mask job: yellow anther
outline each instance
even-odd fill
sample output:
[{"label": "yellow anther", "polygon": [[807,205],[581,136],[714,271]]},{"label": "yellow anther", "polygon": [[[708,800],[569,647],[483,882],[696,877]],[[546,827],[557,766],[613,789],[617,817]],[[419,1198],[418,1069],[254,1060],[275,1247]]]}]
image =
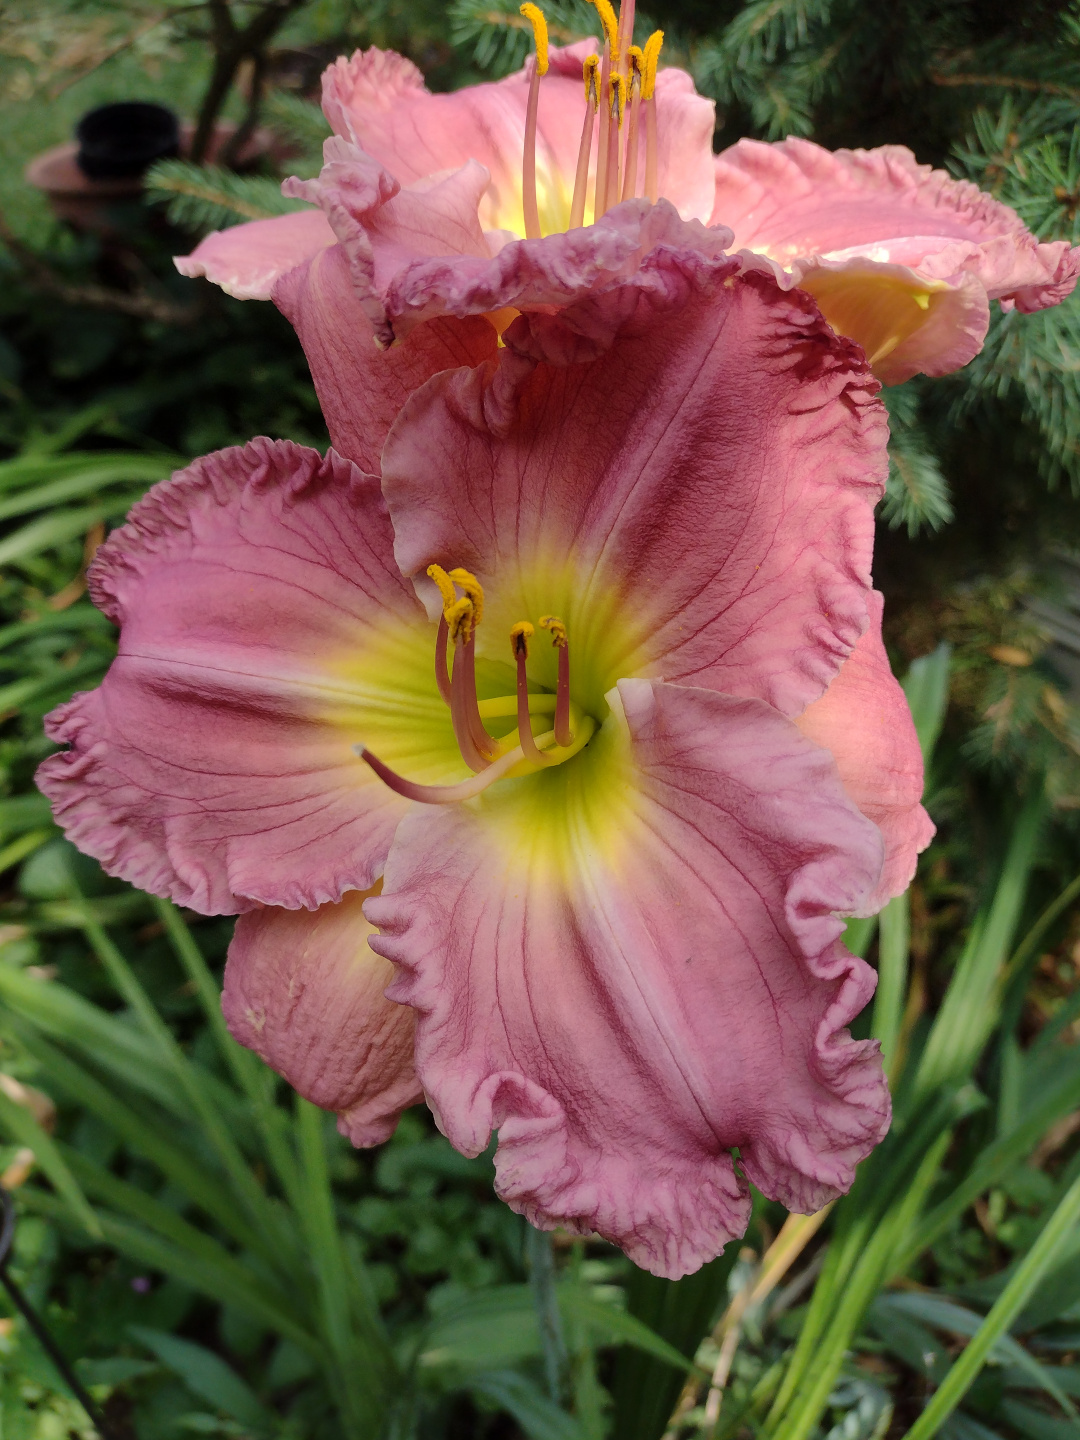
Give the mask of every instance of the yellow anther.
[{"label": "yellow anther", "polygon": [[644,67],[643,51],[639,46],[631,45],[628,52],[628,63],[629,69],[628,88],[631,95],[640,93],[643,81]]},{"label": "yellow anther", "polygon": [[528,642],[535,633],[534,626],[527,621],[517,622],[510,630],[512,652],[515,657],[521,652],[528,656]]},{"label": "yellow anther", "polygon": [[627,96],[627,84],[626,77],[616,71],[609,76],[610,112],[613,120],[621,127]]},{"label": "yellow anther", "polygon": [[642,57],[642,65],[643,69],[641,95],[643,100],[648,100],[653,97],[656,81],[658,62],[664,39],[664,31],[657,30],[650,35],[643,48]]},{"label": "yellow anther", "polygon": [[482,587],[474,575],[461,568],[456,568],[449,572],[449,578],[457,587],[463,591],[472,604],[474,615],[471,628],[479,625],[483,617],[484,595]]},{"label": "yellow anther", "polygon": [[566,625],[559,617],[552,615],[540,616],[539,626],[551,632],[553,645],[560,648],[566,646],[568,642]]},{"label": "yellow anther", "polygon": [[583,61],[583,73],[586,101],[595,110],[599,104],[599,96],[600,82],[599,78],[601,62],[598,55],[592,54]]},{"label": "yellow anther", "polygon": [[453,583],[443,568],[436,564],[431,564],[426,572],[438,588],[442,602],[444,614],[456,603],[458,597]]},{"label": "yellow anther", "polygon": [[444,610],[449,632],[450,639],[455,641],[460,637],[466,641],[471,637],[476,621],[473,602],[467,597],[461,597]]},{"label": "yellow anther", "polygon": [[545,75],[548,69],[548,30],[545,16],[539,6],[528,0],[521,5],[519,13],[532,25],[536,49],[536,72],[541,76]]},{"label": "yellow anther", "polygon": [[618,33],[618,25],[614,10],[609,0],[590,0],[597,10],[605,35],[605,39],[609,49],[609,54],[613,57],[617,57]]}]

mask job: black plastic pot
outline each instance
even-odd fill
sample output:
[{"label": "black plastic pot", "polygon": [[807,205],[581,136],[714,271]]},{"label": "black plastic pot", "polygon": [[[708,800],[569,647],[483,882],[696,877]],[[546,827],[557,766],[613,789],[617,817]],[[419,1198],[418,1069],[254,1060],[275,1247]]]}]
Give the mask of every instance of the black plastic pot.
[{"label": "black plastic pot", "polygon": [[180,148],[180,128],[176,114],[164,107],[150,102],[119,102],[98,107],[82,117],[76,128],[78,147],[76,163],[85,176],[92,180],[117,180],[138,178],[156,161],[177,156]]}]

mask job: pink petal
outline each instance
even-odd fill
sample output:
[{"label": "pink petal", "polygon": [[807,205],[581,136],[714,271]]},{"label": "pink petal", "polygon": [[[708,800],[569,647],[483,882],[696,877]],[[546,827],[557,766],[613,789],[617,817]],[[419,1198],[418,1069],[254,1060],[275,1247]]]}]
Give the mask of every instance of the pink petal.
[{"label": "pink petal", "polygon": [[748,246],[789,267],[815,256],[838,261],[857,258],[911,267],[931,278],[946,279],[962,271],[974,276],[990,297],[1012,301],[1027,311],[1060,302],[1071,291],[1080,272],[1080,251],[1063,242],[1039,243],[1013,211],[972,185],[917,163],[910,151],[900,145],[832,153],[808,141],[792,138],[772,145],[743,139],[717,157],[713,221],[733,228],[737,246]]},{"label": "pink petal", "polygon": [[808,708],[795,722],[804,735],[833,754],[847,794],[862,812],[880,828],[885,842],[885,863],[877,886],[857,914],[875,914],[890,899],[904,892],[914,876],[918,855],[931,841],[936,829],[920,802],[923,790],[923,759],[908,703],[890,668],[880,632],[883,600],[879,592],[872,592],[870,626],[823,697]]},{"label": "pink petal", "polygon": [[238,299],[268,299],[276,280],[335,242],[334,232],[320,209],[308,209],[293,213],[243,224],[210,234],[187,257],[175,257],[174,264],[181,274],[192,277],[203,276]]},{"label": "pink petal", "polygon": [[884,384],[899,384],[919,373],[935,376],[951,373],[967,364],[982,348],[990,318],[986,292],[977,277],[961,270],[947,283],[927,280],[910,267],[878,263],[855,256],[846,260],[819,261],[797,269],[798,284],[812,295],[832,328],[863,346],[875,374]]},{"label": "pink petal", "polygon": [[536,240],[509,241],[492,257],[418,258],[397,270],[380,296],[394,333],[404,333],[416,323],[441,314],[466,315],[513,308],[561,307],[638,274],[661,248],[690,249],[709,259],[723,255],[730,245],[730,231],[704,228],[697,220],[682,221],[670,203],[662,199],[655,207],[640,199],[623,202],[590,226]]},{"label": "pink petal", "polygon": [[350,749],[356,739],[398,744],[403,708],[423,720],[429,702],[450,756],[457,754],[429,673],[432,630],[391,560],[391,530],[376,482],[340,457],[263,439],[206,457],[152,490],[99,552],[91,572],[92,597],[121,627],[119,654],[99,690],[77,696],[50,716],[49,734],[72,748],[43,762],[37,780],[71,839],[115,875],[209,914],[251,909],[255,903],[312,908],[375,881],[405,803],[374,779]]},{"label": "pink petal", "polygon": [[[466,87],[450,94],[429,95],[417,68],[402,57],[373,48],[336,61],[323,76],[323,108],[337,135],[358,145],[404,185],[476,162],[487,169],[490,179],[479,215],[485,230],[507,229],[524,234],[521,199],[522,161],[530,66],[498,82]],[[684,218],[705,219],[713,206],[713,103],[695,94],[691,78],[682,71],[665,69],[657,80],[658,150],[660,190]],[[596,49],[591,39],[566,48],[549,48],[550,69],[539,87],[537,173],[551,212],[547,229],[563,229],[568,217],[585,106],[581,68],[584,57]]]},{"label": "pink petal", "polygon": [[415,812],[403,821],[388,862],[383,894],[364,907],[380,932],[370,943],[400,968],[389,994],[417,1009],[416,1066],[442,1129],[464,1154],[477,1154],[498,1129],[497,1191],[536,1225],[605,1234],[648,1270],[674,1278],[696,1269],[746,1226],[750,1200],[728,1152],[738,1145],[740,1168],[764,1193],[799,1211],[814,1211],[851,1185],[855,1166],[888,1127],[889,1104],[875,1042],[853,1042],[843,1028],[871,997],[875,977],[840,944],[841,914],[857,906],[878,877],[881,839],[844,796],[831,760],[763,703],[641,680],[619,684],[629,738],[614,713],[592,745],[566,767],[581,766],[577,788],[557,771],[525,783],[551,782],[544,797],[510,796],[489,811]]},{"label": "pink petal", "polygon": [[478,647],[503,661],[511,625],[524,617],[556,612],[595,658],[592,692],[597,698],[623,675],[650,674],[764,699],[786,713],[798,714],[824,691],[866,626],[875,503],[885,476],[886,427],[861,351],[831,334],[808,299],[728,262],[706,262],[691,253],[659,250],[639,280],[583,302],[560,317],[521,317],[506,333],[507,349],[493,386],[483,370],[436,376],[408,402],[383,451],[384,490],[395,524],[397,560],[406,574],[421,575],[432,561],[473,569],[488,591]]},{"label": "pink petal", "polygon": [[408,396],[433,375],[444,369],[479,365],[495,356],[498,336],[488,320],[478,316],[462,320],[440,319],[419,327],[387,351],[376,344],[373,326],[353,286],[344,249],[339,245],[326,250],[276,283],[272,298],[298,331],[334,447],[369,473],[378,473],[380,452],[390,427]]},{"label": "pink petal", "polygon": [[393,976],[393,966],[370,950],[367,941],[373,929],[362,914],[363,893],[350,893],[337,904],[325,904],[314,912],[270,908],[253,911],[238,919],[225,973],[222,1007],[232,1034],[284,1077],[300,1094],[319,1106],[339,1112],[339,1128],[357,1147],[379,1144],[392,1135],[401,1110],[423,1098],[413,1064],[414,1012],[386,998],[383,993]]}]

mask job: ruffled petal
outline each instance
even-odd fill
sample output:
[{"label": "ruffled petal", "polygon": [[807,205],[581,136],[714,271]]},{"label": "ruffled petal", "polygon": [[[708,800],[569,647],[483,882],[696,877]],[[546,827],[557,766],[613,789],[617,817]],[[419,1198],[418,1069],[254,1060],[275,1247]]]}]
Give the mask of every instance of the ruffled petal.
[{"label": "ruffled petal", "polygon": [[890,899],[905,892],[915,873],[917,858],[935,835],[935,827],[920,802],[923,790],[923,759],[907,700],[891,670],[880,632],[884,598],[877,592],[872,592],[870,626],[823,697],[795,720],[803,734],[832,753],[848,796],[881,831],[885,844],[885,860],[880,880],[857,914],[875,915]]},{"label": "ruffled petal", "polygon": [[238,299],[269,299],[274,282],[336,241],[334,233],[321,209],[309,209],[268,219],[254,221],[212,233],[203,240],[190,255],[173,259],[177,270],[185,276],[206,278]]},{"label": "ruffled petal", "polygon": [[306,1099],[339,1115],[339,1129],[357,1146],[374,1146],[391,1137],[401,1110],[423,1098],[413,1063],[414,1011],[383,996],[394,974],[391,964],[370,950],[367,941],[373,929],[362,914],[363,893],[352,893],[313,912],[271,908],[252,911],[238,920],[225,971],[222,1006],[231,1033],[279,1073]]},{"label": "ruffled petal", "polygon": [[798,271],[798,285],[814,296],[826,320],[837,332],[852,339],[864,349],[875,375],[887,385],[900,384],[920,372],[934,377],[950,373],[967,364],[981,350],[989,324],[989,305],[984,287],[974,275],[961,271],[949,280],[931,280],[908,267],[874,262],[857,257],[844,261],[819,261]]},{"label": "ruffled petal", "polygon": [[792,138],[772,144],[744,139],[717,156],[713,220],[735,230],[736,244],[764,252],[785,266],[816,255],[829,259],[861,258],[908,266],[939,279],[962,269],[976,277],[991,298],[1010,299],[1029,309],[1056,303],[1073,288],[1080,270],[1080,251],[1063,242],[1038,243],[1015,212],[972,184],[918,163],[912,153],[901,145],[831,152],[806,140]]},{"label": "ruffled petal", "polygon": [[99,552],[90,576],[92,597],[121,627],[119,653],[100,688],[61,706],[49,717],[49,735],[72,748],[43,762],[37,780],[70,838],[114,875],[207,913],[231,913],[262,904],[312,908],[374,883],[405,803],[379,783],[352,752],[353,742],[364,741],[424,779],[458,779],[463,769],[432,674],[433,629],[392,563],[390,524],[375,481],[338,456],[266,439],[206,457],[152,490]]},{"label": "ruffled petal", "polygon": [[[887,461],[885,416],[860,350],[832,334],[808,299],[732,262],[707,262],[690,252],[659,251],[641,277],[555,317],[520,317],[505,334],[507,347],[493,386],[484,370],[436,376],[407,403],[383,450],[384,491],[394,520],[397,558],[405,574],[422,575],[431,562],[471,568],[486,587],[488,609],[476,638],[479,649],[503,659],[510,627],[523,617],[556,612],[596,664],[586,702],[596,702],[622,676],[646,674],[764,699],[786,714],[800,714],[828,685],[866,626],[875,501],[880,497]],[[537,647],[537,679],[554,684],[543,672],[548,647]]]},{"label": "ruffled petal", "polygon": [[[622,1246],[637,1264],[673,1278],[694,1270],[744,1229],[750,1209],[744,1176],[791,1209],[812,1212],[851,1185],[855,1165],[888,1128],[889,1104],[875,1041],[852,1042],[844,1027],[873,994],[874,974],[840,944],[841,914],[858,907],[878,876],[881,838],[844,795],[831,759],[761,702],[647,681],[622,681],[603,730],[576,760],[503,796],[433,814],[419,809],[403,821],[389,859],[383,894],[364,907],[380,932],[370,940],[401,972],[388,993],[417,1009],[416,1067],[442,1130],[464,1154],[477,1154],[498,1129],[497,1188],[504,1199],[537,1226],[599,1232]],[[731,1164],[731,1147],[739,1146],[741,1176]]]},{"label": "ruffled petal", "polygon": [[[466,87],[450,94],[430,95],[417,68],[400,56],[374,48],[337,61],[323,76],[323,108],[337,135],[359,146],[404,185],[477,162],[490,176],[479,211],[482,228],[523,234],[522,161],[531,66],[498,82]],[[565,48],[549,47],[549,70],[540,86],[537,131],[537,175],[539,210],[543,232],[564,230],[568,221],[585,104],[582,83],[582,60],[595,49],[595,41],[587,40]],[[678,70],[663,70],[657,79],[659,189],[684,218],[707,219],[714,197],[712,141],[715,105],[695,93],[691,77]]]},{"label": "ruffled petal", "polygon": [[415,324],[441,314],[463,316],[509,308],[565,307],[591,293],[599,292],[640,273],[649,259],[663,249],[691,249],[706,258],[722,257],[731,244],[730,232],[722,228],[708,229],[695,220],[683,221],[669,202],[662,199],[656,206],[641,198],[617,205],[593,225],[535,240],[510,240],[492,257],[419,258],[397,270],[380,297],[393,333],[404,333]]},{"label": "ruffled petal", "polygon": [[440,370],[482,364],[496,355],[497,335],[491,324],[480,315],[461,320],[437,319],[414,330],[390,349],[379,348],[372,322],[357,295],[344,249],[339,245],[322,252],[277,282],[272,298],[294,326],[302,343],[334,448],[370,473],[378,473],[380,455],[387,433],[409,394]]}]

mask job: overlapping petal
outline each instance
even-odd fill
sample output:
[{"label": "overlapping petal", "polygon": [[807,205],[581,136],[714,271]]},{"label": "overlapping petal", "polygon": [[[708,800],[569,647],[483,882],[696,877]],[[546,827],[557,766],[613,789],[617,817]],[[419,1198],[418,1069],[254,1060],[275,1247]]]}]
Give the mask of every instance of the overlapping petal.
[{"label": "overlapping petal", "polygon": [[436,320],[412,332],[389,350],[379,348],[372,322],[359,299],[351,279],[344,250],[337,246],[322,252],[277,281],[272,298],[294,326],[302,343],[334,448],[369,473],[378,473],[382,446],[392,423],[409,395],[434,374],[446,369],[477,366],[496,357],[497,335],[490,323],[479,316],[460,321]]},{"label": "overlapping petal", "polygon": [[111,873],[207,913],[232,913],[261,904],[314,907],[374,883],[405,805],[357,761],[350,748],[360,734],[378,743],[383,753],[435,780],[458,777],[462,768],[446,713],[432,683],[430,625],[392,562],[390,524],[375,481],[332,452],[325,458],[291,443],[263,440],[207,457],[150,492],[99,552],[90,576],[93,600],[122,627],[119,654],[99,690],[77,696],[50,716],[49,734],[72,748],[43,762],[37,780],[71,838]]},{"label": "overlapping petal", "polygon": [[501,655],[512,623],[544,610],[560,613],[580,648],[596,658],[588,696],[595,704],[618,678],[643,673],[764,699],[792,716],[821,695],[866,627],[874,506],[883,482],[885,427],[873,380],[858,349],[832,335],[809,300],[731,262],[707,262],[691,252],[660,251],[636,282],[591,299],[560,317],[519,318],[505,336],[512,357],[491,387],[483,370],[436,376],[407,403],[383,451],[384,490],[395,523],[397,558],[405,574],[421,575],[431,561],[474,569],[488,590],[487,616],[476,643]]},{"label": "overlapping petal", "polygon": [[846,792],[862,812],[878,826],[885,841],[885,859],[879,881],[857,914],[875,914],[890,899],[905,892],[914,875],[918,856],[934,836],[935,827],[921,804],[924,780],[922,755],[906,697],[891,670],[881,635],[882,596],[874,591],[870,598],[871,619],[869,627],[822,698],[795,720],[801,732],[834,755]]},{"label": "overlapping petal", "polygon": [[[746,1226],[747,1188],[728,1153],[738,1145],[741,1173],[793,1210],[814,1210],[851,1183],[853,1167],[888,1126],[888,1099],[874,1042],[853,1042],[843,1028],[873,993],[873,973],[840,945],[838,914],[857,908],[877,877],[882,841],[844,794],[830,757],[762,702],[648,681],[623,681],[585,769],[549,772],[546,794],[522,787],[446,813],[406,816],[388,863],[383,894],[364,907],[380,932],[370,943],[401,971],[389,994],[417,1009],[417,1069],[443,1130],[465,1154],[479,1153],[496,1127],[498,1192],[535,1224],[604,1233],[647,1269],[675,1278],[696,1268]],[[573,795],[574,804],[557,804],[557,787]]]},{"label": "overlapping petal", "polygon": [[284,1077],[305,1099],[339,1113],[339,1129],[357,1146],[371,1146],[390,1138],[402,1109],[422,1098],[413,1063],[414,1011],[385,998],[384,992],[394,973],[391,964],[371,951],[367,942],[372,928],[362,915],[363,892],[351,893],[314,911],[264,908],[240,916],[229,952],[221,1003],[232,1034]]},{"label": "overlapping petal", "polygon": [[[910,151],[900,146],[830,152],[806,140],[791,138],[772,144],[743,139],[717,157],[713,223],[732,227],[736,245],[770,256],[796,282],[822,293],[824,313],[832,320],[831,306],[840,295],[838,273],[850,276],[850,289],[840,303],[836,326],[862,343],[859,305],[879,310],[891,291],[896,301],[896,344],[875,363],[882,378],[895,384],[915,373],[943,374],[972,358],[982,343],[988,318],[986,296],[1028,311],[1059,303],[1074,288],[1080,269],[1080,252],[1063,241],[1039,243],[1013,211],[973,185],[916,162]],[[925,324],[905,333],[915,295],[926,310]],[[947,292],[960,290],[968,296],[946,300]],[[865,346],[872,355],[876,342],[869,337]]]}]

